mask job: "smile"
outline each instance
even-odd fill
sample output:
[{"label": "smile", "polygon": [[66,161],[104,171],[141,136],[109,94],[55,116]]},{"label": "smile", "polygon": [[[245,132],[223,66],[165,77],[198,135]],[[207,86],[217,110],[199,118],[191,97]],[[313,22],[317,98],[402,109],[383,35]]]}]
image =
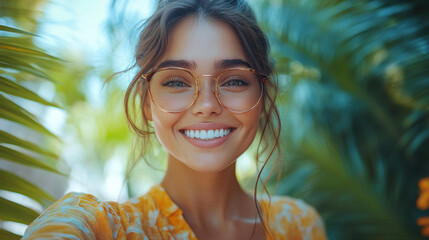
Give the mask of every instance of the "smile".
[{"label": "smile", "polygon": [[204,140],[209,140],[217,138],[221,138],[226,136],[230,134],[232,130],[233,129],[230,128],[226,129],[219,129],[199,130],[183,130],[183,132],[186,136],[190,138],[194,138]]}]

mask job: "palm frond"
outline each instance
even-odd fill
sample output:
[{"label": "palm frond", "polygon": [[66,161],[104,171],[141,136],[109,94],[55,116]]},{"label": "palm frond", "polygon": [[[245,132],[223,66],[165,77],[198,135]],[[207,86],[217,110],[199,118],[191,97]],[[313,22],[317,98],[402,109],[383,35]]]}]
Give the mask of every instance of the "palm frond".
[{"label": "palm frond", "polygon": [[9,27],[4,25],[0,25],[0,31],[2,31],[16,33],[26,34],[30,35],[35,36],[35,34],[25,31],[24,31],[20,29]]},{"label": "palm frond", "polygon": [[39,213],[32,209],[16,203],[0,197],[0,219],[6,221],[10,221],[25,224],[30,224],[39,214]]},{"label": "palm frond", "polygon": [[[22,103],[21,98],[50,107],[58,107],[58,105],[44,99],[33,91],[23,86],[23,82],[28,81],[39,82],[48,80],[53,81],[47,72],[51,68],[62,64],[60,59],[46,53],[45,49],[41,49],[34,44],[34,39],[37,35],[16,27],[24,21],[30,21],[33,27],[37,24],[33,16],[29,15],[22,17],[22,12],[34,14],[39,11],[34,7],[44,1],[30,1],[21,0],[1,2],[0,11],[3,20],[8,17],[13,26],[0,25],[0,119],[5,123],[12,125],[17,124],[21,125],[20,131],[38,132],[41,139],[60,140],[44,126],[36,115],[27,110],[28,104]],[[0,129],[0,159],[60,174],[54,165],[59,156],[52,150],[47,150],[42,141],[34,143],[25,139],[13,129]],[[13,173],[11,169],[1,169],[0,174],[0,189],[26,196],[34,200],[43,206],[55,200],[52,196],[31,182]],[[0,197],[0,221],[10,221],[25,224],[31,223],[40,213],[19,203]],[[18,239],[21,237],[4,229],[0,229],[0,239]]]},{"label": "palm frond", "polygon": [[60,107],[58,105],[47,101],[32,91],[20,85],[14,81],[5,77],[0,76],[0,87],[4,93],[16,96],[40,103],[47,106],[58,107]]},{"label": "palm frond", "polygon": [[21,239],[22,236],[18,235],[8,231],[1,229],[0,230],[0,238],[3,239],[13,240],[17,240]]},{"label": "palm frond", "polygon": [[30,128],[53,137],[57,137],[48,130],[41,124],[39,123],[34,115],[22,107],[12,101],[9,100],[0,94],[0,102],[1,106],[0,111],[0,118],[6,119],[23,125]]},{"label": "palm frond", "polygon": [[429,154],[425,146],[429,145],[429,133],[426,129],[429,124],[429,100],[428,95],[429,77],[428,58],[429,34],[427,21],[421,21],[424,10],[420,9],[418,15],[414,14],[419,1],[404,2],[380,1],[295,1],[263,2],[261,15],[263,26],[268,32],[273,45],[272,51],[277,63],[282,89],[280,102],[283,122],[286,129],[281,140],[287,150],[285,155],[287,172],[280,185],[281,193],[303,198],[317,207],[325,218],[330,239],[418,239],[420,235],[415,223],[418,212],[415,207],[416,189],[408,186],[417,186],[417,180],[429,172],[429,165],[426,160]]},{"label": "palm frond", "polygon": [[0,143],[14,145],[37,153],[42,154],[55,159],[59,158],[58,154],[55,153],[51,150],[45,149],[37,145],[26,140],[21,139],[13,135],[3,131],[0,131]]}]

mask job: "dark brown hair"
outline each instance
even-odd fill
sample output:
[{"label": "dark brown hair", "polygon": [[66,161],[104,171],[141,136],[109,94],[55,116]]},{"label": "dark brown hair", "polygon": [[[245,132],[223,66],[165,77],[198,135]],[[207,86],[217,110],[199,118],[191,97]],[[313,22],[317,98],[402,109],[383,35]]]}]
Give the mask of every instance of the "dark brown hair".
[{"label": "dark brown hair", "polygon": [[[278,111],[275,105],[275,101],[277,94],[277,80],[273,73],[273,67],[269,57],[269,44],[265,35],[258,25],[254,14],[249,5],[243,0],[160,0],[154,14],[143,23],[135,55],[135,66],[139,69],[126,91],[124,104],[127,119],[130,126],[140,138],[143,149],[140,154],[145,154],[150,142],[150,137],[154,132],[146,117],[142,108],[151,99],[147,97],[146,83],[140,76],[150,71],[164,54],[169,38],[169,34],[176,23],[188,16],[195,16],[201,18],[213,18],[224,22],[231,26],[237,35],[252,67],[260,73],[270,76],[270,80],[264,85],[263,102],[264,106],[259,122],[259,141],[257,147],[256,159],[258,160],[265,154],[266,158],[258,174],[254,194],[254,200],[260,217],[261,213],[256,198],[257,186],[263,169],[274,152],[278,151],[275,165],[279,164],[279,147],[280,121]],[[266,191],[266,180],[262,185]],[[266,230],[265,221],[261,218],[262,222]]]}]

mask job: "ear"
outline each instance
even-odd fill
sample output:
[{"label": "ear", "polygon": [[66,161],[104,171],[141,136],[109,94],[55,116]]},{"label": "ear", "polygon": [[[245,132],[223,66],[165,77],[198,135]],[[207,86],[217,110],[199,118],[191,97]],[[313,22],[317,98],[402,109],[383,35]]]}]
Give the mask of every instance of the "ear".
[{"label": "ear", "polygon": [[151,102],[149,98],[148,97],[144,103],[143,108],[143,112],[144,116],[148,121],[152,121],[151,104]]}]

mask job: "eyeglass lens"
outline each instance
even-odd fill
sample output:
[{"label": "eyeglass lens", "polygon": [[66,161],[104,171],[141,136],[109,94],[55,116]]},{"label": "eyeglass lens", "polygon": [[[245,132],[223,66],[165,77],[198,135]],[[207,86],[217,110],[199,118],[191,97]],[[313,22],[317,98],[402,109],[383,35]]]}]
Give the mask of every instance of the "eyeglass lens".
[{"label": "eyeglass lens", "polygon": [[[170,112],[180,112],[190,106],[198,95],[197,85],[196,81],[190,72],[184,70],[174,69],[163,69],[155,72],[150,80],[150,90],[154,103],[162,110]],[[261,83],[254,72],[243,69],[231,69],[223,72],[218,78],[216,85],[218,92],[217,98],[226,109],[235,112],[244,112],[253,108],[258,102],[261,96],[262,88]]]}]

